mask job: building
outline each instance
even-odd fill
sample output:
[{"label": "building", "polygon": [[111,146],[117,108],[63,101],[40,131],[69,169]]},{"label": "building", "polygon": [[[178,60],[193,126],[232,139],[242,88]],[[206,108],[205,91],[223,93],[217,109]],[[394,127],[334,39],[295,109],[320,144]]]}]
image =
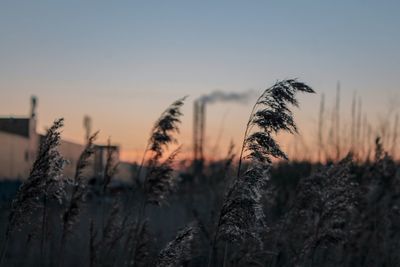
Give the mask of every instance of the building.
[{"label": "building", "polygon": [[[37,101],[35,97],[31,97],[31,111],[29,116],[25,117],[0,117],[0,180],[25,180],[29,175],[30,170],[36,158],[41,140],[44,136],[37,133],[36,124],[37,121],[36,112]],[[59,150],[62,155],[68,162],[64,170],[64,175],[71,178],[75,175],[76,165],[80,155],[84,148],[84,144],[79,144],[65,140],[61,140]],[[107,146],[101,145],[96,145],[93,159],[88,171],[88,176],[97,177],[102,175],[106,162],[106,152]],[[121,161],[116,177],[120,181],[130,183],[132,179],[132,164]],[[111,146],[114,156],[114,161],[119,161],[119,146]]]}]

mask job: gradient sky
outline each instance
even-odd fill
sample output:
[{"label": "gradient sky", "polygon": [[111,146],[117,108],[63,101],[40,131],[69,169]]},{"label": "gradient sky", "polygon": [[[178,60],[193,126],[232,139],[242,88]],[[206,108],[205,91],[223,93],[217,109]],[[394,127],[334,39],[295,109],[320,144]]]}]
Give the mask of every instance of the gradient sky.
[{"label": "gradient sky", "polygon": [[[101,142],[111,136],[114,141],[122,145],[125,159],[134,160],[145,145],[149,129],[160,112],[174,100],[185,95],[190,95],[186,108],[181,140],[189,150],[191,138],[192,101],[201,95],[217,89],[227,91],[262,90],[280,79],[296,77],[312,86],[319,94],[326,93],[329,108],[333,103],[337,81],[341,82],[343,114],[350,114],[350,103],[354,90],[363,97],[364,108],[372,118],[381,118],[390,107],[398,105],[400,64],[400,1],[173,1],[34,1],[2,0],[0,6],[0,115],[22,115],[28,113],[30,95],[35,94],[39,99],[39,127],[41,131],[57,117],[65,117],[64,138],[80,142],[83,138],[82,118],[86,113],[93,118],[94,129],[101,129]],[[225,151],[230,139],[239,140],[250,110],[250,105],[216,104],[208,109],[208,147],[213,147],[217,141]],[[303,135],[315,138],[315,133],[320,95],[301,97],[302,107],[296,113]],[[219,131],[223,128],[220,142],[216,139]]]}]

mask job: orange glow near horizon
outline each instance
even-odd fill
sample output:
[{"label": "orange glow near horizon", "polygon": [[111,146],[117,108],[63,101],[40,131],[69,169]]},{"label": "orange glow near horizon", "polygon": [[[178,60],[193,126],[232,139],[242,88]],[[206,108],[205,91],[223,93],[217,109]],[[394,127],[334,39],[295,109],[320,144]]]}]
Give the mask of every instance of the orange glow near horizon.
[{"label": "orange glow near horizon", "polygon": [[[183,109],[182,130],[178,140],[184,145],[182,155],[190,158],[192,139],[192,103],[198,98],[217,90],[238,93],[252,90],[260,92],[282,79],[297,78],[311,86],[318,94],[300,97],[300,109],[294,109],[301,135],[285,139],[281,144],[290,157],[311,159],[316,157],[319,102],[322,92],[327,97],[324,130],[325,142],[329,144],[329,152],[335,150],[329,136],[337,81],[342,84],[341,109],[343,143],[348,143],[352,96],[355,92],[362,100],[362,122],[365,116],[372,127],[374,136],[383,135],[388,150],[393,151],[393,136],[388,136],[384,129],[393,129],[394,116],[400,112],[398,73],[400,67],[399,2],[383,4],[377,2],[364,5],[349,1],[308,1],[289,4],[282,1],[259,1],[253,4],[220,2],[210,5],[201,1],[167,2],[163,3],[127,1],[123,4],[116,5],[110,1],[101,1],[95,5],[86,1],[60,1],[46,2],[28,1],[22,5],[15,1],[6,1],[0,10],[1,47],[0,52],[0,116],[29,114],[29,96],[38,96],[38,131],[42,132],[57,118],[66,118],[62,137],[77,143],[84,143],[83,117],[88,114],[93,120],[93,131],[100,130],[99,143],[106,143],[108,138],[121,146],[121,158],[130,161],[137,161],[144,149],[153,123],[164,109],[176,99],[190,95]],[[231,140],[239,147],[252,105],[251,101],[244,105],[216,103],[207,107],[206,136],[205,148],[210,158],[223,158]]]},{"label": "orange glow near horizon", "polygon": [[[142,111],[127,113],[125,107],[108,111],[93,107],[92,114],[93,124],[93,130],[100,129],[98,143],[106,144],[109,137],[113,144],[120,145],[120,159],[129,162],[137,162],[141,160],[149,135],[149,131],[159,115],[173,99],[169,101],[161,101],[155,106],[146,105],[137,101],[134,109]],[[208,106],[206,116],[206,128],[205,157],[209,160],[217,160],[222,158],[226,155],[230,142],[233,141],[238,151],[242,141],[244,128],[251,108],[251,104],[242,105],[221,103]],[[300,96],[300,109],[292,108],[299,127],[299,135],[292,136],[285,134],[279,136],[279,142],[282,148],[288,155],[291,160],[298,160],[305,159],[314,161],[318,159],[318,147],[317,134],[319,95],[315,95],[307,97]],[[78,143],[83,143],[84,135],[84,129],[82,123],[83,116],[62,108],[57,110],[56,104],[39,99],[38,123],[37,130],[43,134],[45,128],[51,124],[54,118],[65,117],[65,125],[62,135],[64,139]],[[183,108],[184,115],[182,119],[181,132],[177,137],[183,148],[178,159],[192,159],[192,107],[193,99],[189,99]],[[341,115],[342,121],[341,134],[343,147],[341,153],[343,157],[348,150],[349,140],[350,111],[349,101],[343,103]],[[327,101],[326,120],[324,126],[324,142],[327,143],[322,158],[326,158],[325,153],[332,155],[335,149],[329,137],[332,110],[328,107],[334,105],[333,100]],[[396,152],[392,141],[394,137],[394,121],[396,112],[392,112],[385,118],[386,128],[391,130],[386,131],[386,147],[389,152]],[[368,113],[369,123],[373,130],[371,139],[382,134],[383,120],[374,120],[372,110]],[[11,114],[21,114],[21,110],[29,111],[26,99],[23,104],[20,98],[19,103],[11,108]],[[368,149],[373,149],[373,140],[370,140]],[[0,109],[5,110],[8,106],[4,104]],[[377,111],[378,117],[385,111]],[[124,101],[120,106],[125,106]],[[110,105],[116,105],[110,101]],[[367,98],[364,103],[371,99]],[[89,114],[83,111],[82,114]],[[2,114],[8,114],[3,111]],[[24,104],[23,108],[19,107]]]}]

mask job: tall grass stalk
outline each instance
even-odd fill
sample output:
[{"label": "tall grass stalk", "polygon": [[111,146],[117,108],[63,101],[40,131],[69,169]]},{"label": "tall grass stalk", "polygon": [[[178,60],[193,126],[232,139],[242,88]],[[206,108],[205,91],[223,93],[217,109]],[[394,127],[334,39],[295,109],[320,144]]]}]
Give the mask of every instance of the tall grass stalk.
[{"label": "tall grass stalk", "polygon": [[11,204],[11,208],[6,229],[5,241],[1,252],[0,261],[0,266],[2,265],[8,245],[11,233],[17,230],[21,230],[24,225],[31,223],[32,216],[37,210],[42,209],[42,229],[40,250],[42,256],[45,239],[45,228],[47,216],[47,199],[56,199],[61,202],[64,196],[64,182],[61,175],[65,162],[58,150],[60,142],[60,130],[63,125],[63,119],[57,119],[47,131],[40,145],[38,154],[28,177],[19,188],[15,197]]},{"label": "tall grass stalk", "polygon": [[[165,161],[161,161],[161,160],[170,144],[177,143],[177,141],[174,134],[179,132],[180,117],[183,115],[181,109],[186,98],[186,96],[172,103],[161,115],[152,128],[149,140],[146,146],[142,160],[136,179],[138,182],[141,178],[143,169],[145,165],[147,154],[151,153],[150,157],[147,161],[146,168],[146,172],[142,186],[143,195],[139,207],[139,211],[136,225],[140,226],[145,216],[146,208],[147,204],[151,203],[160,205],[166,201],[166,197],[174,188],[177,181],[173,176],[173,171],[172,164],[179,151],[179,148],[171,153]],[[136,240],[133,252],[133,266],[137,266],[135,260],[138,249],[138,240]],[[136,228],[135,237],[138,237],[140,227]]]},{"label": "tall grass stalk", "polygon": [[94,142],[97,138],[98,132],[89,137],[86,145],[80,156],[76,166],[75,175],[72,184],[72,190],[70,199],[68,207],[64,212],[62,216],[62,228],[61,241],[59,255],[59,266],[62,266],[64,261],[64,251],[68,235],[69,235],[74,224],[78,221],[81,211],[82,205],[85,199],[87,192],[87,187],[88,179],[84,175],[84,171],[89,164],[89,158],[93,155],[94,151]]},{"label": "tall grass stalk", "polygon": [[[314,91],[308,86],[296,80],[291,79],[282,81],[265,90],[257,100],[251,111],[246,127],[241,150],[236,178],[227,193],[221,210],[219,216],[210,250],[208,262],[208,266],[211,266],[216,248],[217,241],[220,237],[224,242],[240,243],[249,237],[258,239],[258,229],[264,225],[264,215],[260,201],[262,189],[266,184],[268,177],[268,172],[273,158],[278,158],[287,159],[287,157],[271,135],[283,131],[294,133],[298,132],[289,105],[299,105],[294,95],[298,92],[314,93]],[[245,159],[249,160],[249,166],[244,174],[241,173],[242,165]]]},{"label": "tall grass stalk", "polygon": [[319,113],[318,126],[318,161],[321,162],[322,162],[322,158],[323,142],[323,136],[324,122],[325,104],[325,96],[323,93],[321,96],[321,100]]},{"label": "tall grass stalk", "polygon": [[341,132],[340,125],[341,127],[340,120],[340,103],[341,97],[340,95],[341,91],[340,84],[339,82],[337,83],[336,94],[335,114],[335,137],[336,139],[335,141],[336,157],[337,162],[340,158],[341,154]]},{"label": "tall grass stalk", "polygon": [[107,191],[110,184],[114,176],[117,172],[119,164],[119,162],[116,162],[113,148],[111,145],[111,141],[109,138],[107,142],[106,153],[106,163],[103,172],[102,182],[100,192],[101,197],[100,201],[101,223],[100,230],[101,238],[103,238],[103,234],[105,225],[105,200],[107,197]]}]

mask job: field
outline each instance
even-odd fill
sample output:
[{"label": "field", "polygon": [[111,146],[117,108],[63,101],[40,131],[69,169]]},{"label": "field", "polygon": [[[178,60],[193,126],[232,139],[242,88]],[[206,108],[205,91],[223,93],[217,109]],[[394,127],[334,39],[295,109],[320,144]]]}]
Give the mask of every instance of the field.
[{"label": "field", "polygon": [[[381,136],[364,135],[363,142],[359,142],[363,153],[352,147],[354,140],[348,141],[349,147],[344,154],[334,143],[329,148],[320,137],[317,161],[291,161],[276,141],[276,135],[282,132],[294,135],[297,131],[291,108],[298,105],[297,93],[315,93],[309,86],[296,80],[283,80],[265,90],[255,103],[247,124],[243,126],[245,134],[239,155],[235,155],[231,147],[224,160],[209,162],[200,157],[189,164],[175,161],[181,147],[172,149],[179,140],[181,109],[187,99],[180,99],[170,105],[154,124],[142,162],[133,167],[132,184],[116,184],[112,182],[119,166],[109,148],[103,175],[88,178],[84,171],[90,165],[96,134],[91,136],[78,162],[75,176],[67,180],[63,175],[64,160],[58,149],[63,120],[56,120],[44,138],[29,177],[21,183],[3,182],[0,188],[0,247],[1,251],[0,266],[248,266],[400,266],[400,166],[385,149]],[[320,153],[326,147],[337,152],[331,161],[326,155],[322,163]],[[353,125],[361,124],[361,118],[357,119],[354,103]],[[322,103],[320,129],[318,136],[322,136],[323,108]],[[370,148],[364,148],[365,142],[375,144]],[[339,137],[338,129],[332,135]]]}]

